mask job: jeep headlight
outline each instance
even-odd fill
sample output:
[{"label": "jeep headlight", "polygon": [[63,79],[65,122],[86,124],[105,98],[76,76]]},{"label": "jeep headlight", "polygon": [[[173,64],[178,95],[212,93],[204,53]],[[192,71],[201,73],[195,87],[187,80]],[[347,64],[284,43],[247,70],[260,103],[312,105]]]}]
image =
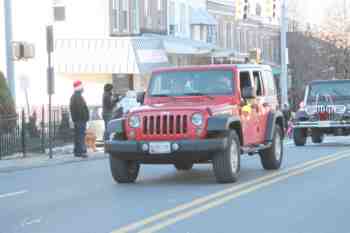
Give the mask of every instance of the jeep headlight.
[{"label": "jeep headlight", "polygon": [[317,113],[317,107],[315,106],[308,106],[305,108],[305,112],[309,115],[315,115],[313,114]]},{"label": "jeep headlight", "polygon": [[196,113],[192,115],[192,119],[191,120],[193,125],[197,126],[198,127],[202,125],[203,123],[203,118],[204,118],[202,114],[200,113]]},{"label": "jeep headlight", "polygon": [[132,115],[129,119],[129,126],[132,128],[139,128],[140,126],[140,117],[137,115]]}]

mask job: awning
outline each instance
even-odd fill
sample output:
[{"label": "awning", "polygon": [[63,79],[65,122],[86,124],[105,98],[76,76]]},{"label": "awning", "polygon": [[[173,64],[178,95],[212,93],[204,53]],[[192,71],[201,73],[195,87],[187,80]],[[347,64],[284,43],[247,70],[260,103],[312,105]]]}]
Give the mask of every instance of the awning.
[{"label": "awning", "polygon": [[194,25],[217,25],[218,23],[215,18],[211,15],[209,14],[207,10],[202,8],[197,8],[199,9],[193,9],[193,11],[191,19],[191,24]]},{"label": "awning", "polygon": [[207,55],[211,53],[216,47],[214,44],[207,43],[205,42],[182,38],[170,36],[162,36],[158,35],[150,34],[147,36],[158,38],[162,40],[163,42],[164,47],[165,51],[169,54],[191,55]]},{"label": "awning", "polygon": [[55,49],[54,56],[55,72],[62,73],[94,73],[137,74],[149,73],[155,68],[163,67],[169,65],[162,41],[156,38],[131,37],[129,38],[116,38],[94,39],[57,39],[55,42]]}]

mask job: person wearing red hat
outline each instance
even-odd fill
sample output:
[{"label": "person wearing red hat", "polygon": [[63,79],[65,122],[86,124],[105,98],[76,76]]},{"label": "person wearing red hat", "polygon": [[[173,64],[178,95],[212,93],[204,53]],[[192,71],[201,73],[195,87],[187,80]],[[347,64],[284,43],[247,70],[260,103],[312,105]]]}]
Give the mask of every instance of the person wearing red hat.
[{"label": "person wearing red hat", "polygon": [[74,155],[77,157],[82,157],[87,158],[87,151],[85,143],[86,125],[89,120],[89,111],[86,103],[82,95],[83,91],[83,87],[82,82],[78,80],[73,83],[74,92],[70,100],[70,107],[71,117],[74,124]]}]

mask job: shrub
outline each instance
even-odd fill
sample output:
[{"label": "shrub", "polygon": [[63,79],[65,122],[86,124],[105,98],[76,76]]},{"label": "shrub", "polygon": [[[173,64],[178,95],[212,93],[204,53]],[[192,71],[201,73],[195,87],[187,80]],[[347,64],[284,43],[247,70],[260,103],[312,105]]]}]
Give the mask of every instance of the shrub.
[{"label": "shrub", "polygon": [[17,115],[16,114],[15,104],[7,84],[4,74],[0,71],[0,129],[2,130],[12,128],[16,125],[16,121],[15,119]]}]

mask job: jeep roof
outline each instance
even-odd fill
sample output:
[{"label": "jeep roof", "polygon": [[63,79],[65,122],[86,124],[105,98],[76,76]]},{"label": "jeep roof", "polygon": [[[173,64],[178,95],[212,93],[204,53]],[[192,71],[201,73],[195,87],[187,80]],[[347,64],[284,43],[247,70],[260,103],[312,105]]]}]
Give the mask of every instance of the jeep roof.
[{"label": "jeep roof", "polygon": [[197,65],[178,67],[168,67],[156,69],[151,73],[169,72],[180,71],[196,71],[200,70],[217,69],[230,69],[234,68],[241,69],[260,69],[271,70],[271,67],[267,65],[251,64],[214,64],[210,65]]}]

